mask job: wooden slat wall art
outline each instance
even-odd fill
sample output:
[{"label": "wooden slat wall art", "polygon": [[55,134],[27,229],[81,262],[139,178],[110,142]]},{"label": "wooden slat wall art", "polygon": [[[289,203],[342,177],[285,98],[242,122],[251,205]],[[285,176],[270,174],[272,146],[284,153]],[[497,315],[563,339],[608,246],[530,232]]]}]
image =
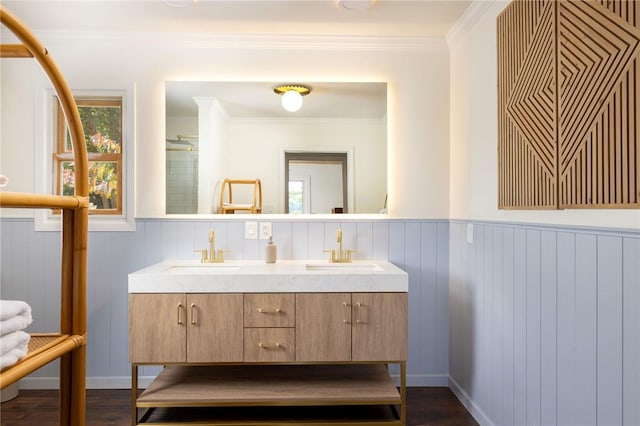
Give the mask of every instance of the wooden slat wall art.
[{"label": "wooden slat wall art", "polygon": [[616,208],[640,206],[640,126],[639,114],[640,52],[640,2],[633,0],[590,0],[586,1],[562,1],[558,3],[559,119],[559,162],[560,208]]},{"label": "wooden slat wall art", "polygon": [[541,1],[515,0],[498,18],[498,42],[499,208],[507,209],[560,208],[636,208],[640,206],[640,101],[640,2],[632,0],[553,0]]},{"label": "wooden slat wall art", "polygon": [[498,68],[499,142],[498,149],[499,179],[499,193],[498,200],[500,208],[555,208],[557,204],[556,85],[554,29],[555,25],[554,2],[550,0],[514,1],[498,18]]}]

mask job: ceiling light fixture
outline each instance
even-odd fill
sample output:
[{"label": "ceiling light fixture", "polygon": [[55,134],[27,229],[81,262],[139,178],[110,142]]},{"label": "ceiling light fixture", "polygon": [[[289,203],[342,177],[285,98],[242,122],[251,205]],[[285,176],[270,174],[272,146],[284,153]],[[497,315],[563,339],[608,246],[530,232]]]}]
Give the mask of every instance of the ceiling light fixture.
[{"label": "ceiling light fixture", "polygon": [[337,2],[340,7],[344,9],[351,10],[366,10],[371,8],[374,4],[376,0],[338,0]]},{"label": "ceiling light fixture", "polygon": [[303,101],[302,97],[308,95],[311,91],[311,87],[305,85],[295,84],[282,84],[274,87],[273,91],[277,94],[282,95],[282,105],[284,109],[290,112],[296,112],[302,107]]}]

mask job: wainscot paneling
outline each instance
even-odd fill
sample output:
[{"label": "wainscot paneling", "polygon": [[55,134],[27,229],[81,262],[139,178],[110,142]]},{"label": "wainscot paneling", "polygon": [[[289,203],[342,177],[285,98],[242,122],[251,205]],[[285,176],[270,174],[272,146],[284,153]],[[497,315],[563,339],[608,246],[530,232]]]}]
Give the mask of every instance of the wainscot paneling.
[{"label": "wainscot paneling", "polygon": [[[448,380],[448,340],[449,222],[445,220],[388,220],[272,221],[274,240],[278,246],[278,259],[324,259],[323,249],[336,246],[336,228],[342,227],[344,247],[357,249],[356,259],[388,259],[409,272],[410,295],[408,384],[412,386],[446,385]],[[229,259],[261,259],[266,241],[244,239],[244,221],[170,220],[138,219],[135,232],[91,232],[89,236],[88,285],[88,317],[87,384],[88,388],[125,388],[130,386],[130,367],[128,360],[127,276],[131,272],[166,259],[196,259],[195,249],[208,247],[208,229],[215,228],[217,247],[231,250],[224,255]],[[0,219],[1,295],[2,299],[23,299],[33,305],[34,322],[29,331],[54,331],[58,325],[60,267],[56,247],[60,245],[60,235],[56,232],[35,232],[33,221],[29,219]],[[20,382],[23,388],[51,388],[57,386],[57,366],[54,362]],[[143,367],[141,373],[147,381],[158,372],[157,367]]]},{"label": "wainscot paneling", "polygon": [[640,244],[640,232],[497,223],[471,223],[454,221],[450,225],[450,386],[482,425],[640,425]]}]

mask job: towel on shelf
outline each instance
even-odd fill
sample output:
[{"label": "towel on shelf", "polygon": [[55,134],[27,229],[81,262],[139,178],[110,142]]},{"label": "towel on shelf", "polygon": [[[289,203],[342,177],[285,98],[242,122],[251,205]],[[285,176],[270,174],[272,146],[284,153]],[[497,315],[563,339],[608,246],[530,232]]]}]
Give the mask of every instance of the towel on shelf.
[{"label": "towel on shelf", "polygon": [[26,302],[18,300],[0,300],[0,322],[10,318],[17,316],[22,316],[26,317],[31,318],[31,308]]},{"label": "towel on shelf", "polygon": [[2,336],[26,328],[32,321],[31,307],[26,302],[15,300],[0,300],[0,336]]},{"label": "towel on shelf", "polygon": [[28,351],[28,344],[30,339],[30,335],[23,331],[16,331],[0,337],[0,369],[3,369],[16,363],[26,355]]}]

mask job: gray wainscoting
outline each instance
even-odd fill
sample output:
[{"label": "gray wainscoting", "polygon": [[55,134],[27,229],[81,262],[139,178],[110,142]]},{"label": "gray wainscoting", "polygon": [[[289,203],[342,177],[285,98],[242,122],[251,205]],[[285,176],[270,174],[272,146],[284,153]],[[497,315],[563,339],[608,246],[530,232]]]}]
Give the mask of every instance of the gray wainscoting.
[{"label": "gray wainscoting", "polygon": [[[280,259],[320,259],[326,256],[322,249],[336,247],[335,234],[338,227],[342,227],[344,247],[357,249],[356,259],[388,259],[409,273],[409,343],[408,384],[414,386],[447,385],[449,372],[448,358],[449,282],[449,220],[382,220],[369,221],[272,221],[274,238]],[[261,259],[266,241],[244,239],[244,221],[166,220],[138,219],[135,232],[91,232],[89,236],[87,386],[91,388],[125,388],[130,386],[130,367],[128,360],[127,275],[136,270],[165,259],[197,259],[196,249],[208,247],[208,229],[214,227],[217,247],[231,250],[224,255],[230,259]],[[0,224],[1,256],[1,298],[27,300],[32,306],[35,319],[30,331],[57,331],[59,318],[59,256],[60,236],[58,232],[35,232],[33,221],[28,219],[1,219]],[[20,382],[23,388],[51,388],[57,386],[57,366],[53,363]],[[140,373],[148,378],[156,374],[157,368],[145,367]]]},{"label": "gray wainscoting", "polygon": [[[469,223],[453,221],[450,225],[450,386],[483,425],[640,425],[640,233],[619,231],[485,223]],[[473,227],[473,238],[469,240],[469,226]]]}]

